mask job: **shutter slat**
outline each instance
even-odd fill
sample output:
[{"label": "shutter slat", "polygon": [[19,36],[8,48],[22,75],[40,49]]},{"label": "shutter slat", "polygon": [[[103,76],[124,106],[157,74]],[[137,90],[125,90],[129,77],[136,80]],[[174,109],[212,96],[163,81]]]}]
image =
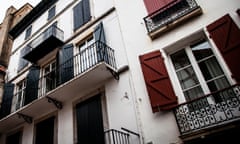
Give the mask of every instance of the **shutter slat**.
[{"label": "shutter slat", "polygon": [[226,14],[226,15],[222,17],[214,22],[207,26],[207,29],[210,35],[210,36],[216,45],[222,55],[232,74],[232,77],[237,81],[235,82],[240,83],[240,65],[238,61],[240,54],[240,39],[239,41],[240,35],[240,30],[236,24],[232,19],[229,14]]},{"label": "shutter slat", "polygon": [[4,83],[4,89],[2,102],[0,110],[0,119],[6,116],[11,113],[12,100],[13,98],[14,84],[10,83],[6,83],[5,85]]},{"label": "shutter slat", "polygon": [[151,104],[153,112],[156,112],[160,110],[158,109],[164,110],[168,110],[174,107],[178,104],[177,99],[177,98],[174,93],[168,74],[162,57],[160,51],[155,51],[150,53],[143,55],[139,57],[146,85]]}]

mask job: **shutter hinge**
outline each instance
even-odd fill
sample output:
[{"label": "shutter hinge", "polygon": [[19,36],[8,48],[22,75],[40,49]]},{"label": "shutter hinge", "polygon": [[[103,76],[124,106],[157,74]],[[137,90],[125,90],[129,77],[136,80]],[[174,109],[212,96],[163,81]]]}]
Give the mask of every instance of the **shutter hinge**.
[{"label": "shutter hinge", "polygon": [[32,117],[25,115],[26,114],[17,113],[17,114],[19,118],[23,118],[25,122],[29,123],[30,125],[32,122]]},{"label": "shutter hinge", "polygon": [[61,104],[63,103],[55,99],[48,96],[45,97],[47,98],[49,103],[52,103],[57,107],[55,108],[62,109],[63,105]]}]

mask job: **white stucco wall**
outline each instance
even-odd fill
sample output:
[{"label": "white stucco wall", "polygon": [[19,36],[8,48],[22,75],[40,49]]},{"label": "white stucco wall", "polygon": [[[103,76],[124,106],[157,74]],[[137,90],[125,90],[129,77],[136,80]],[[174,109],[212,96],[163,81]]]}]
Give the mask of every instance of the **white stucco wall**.
[{"label": "white stucco wall", "polygon": [[[126,1],[122,0],[106,0],[102,1],[96,0],[92,0],[91,4],[93,7],[93,19],[97,18],[113,6],[115,6],[116,10],[103,19],[104,28],[107,44],[114,49],[118,68],[128,64],[129,70],[120,75],[120,80],[111,79],[104,84],[104,88],[106,100],[107,113],[109,128],[121,129],[121,127],[127,128],[141,134],[143,139],[144,143],[153,142],[153,144],[161,144],[180,143],[178,127],[172,111],[153,113],[150,104],[139,61],[139,55],[156,50],[166,51],[167,46],[171,45],[180,40],[200,30],[204,30],[205,26],[229,12],[235,22],[240,26],[240,18],[235,11],[239,8],[240,0],[212,0],[207,2],[204,0],[196,0],[203,10],[203,14],[193,20],[191,20],[176,28],[166,33],[155,40],[151,40],[147,32],[143,19],[147,14],[143,1],[135,0]],[[65,102],[63,110],[58,111],[58,144],[69,144],[74,143],[74,109],[74,103],[81,98],[81,94],[76,94],[76,99]],[[72,8],[78,3],[76,3],[53,21],[58,20],[58,27],[64,31],[64,39],[67,40],[73,33],[73,13]],[[24,42],[25,31],[20,36],[15,39],[13,46],[13,51],[19,48],[19,50],[15,52],[11,58],[9,67],[10,79],[17,75],[16,69],[18,62],[20,49],[19,46]],[[33,140],[33,135],[34,125],[24,124],[23,144],[31,144]],[[47,20],[47,12],[33,23],[33,33],[43,26]],[[61,0],[57,2],[56,14],[66,7],[71,1],[65,0]],[[180,103],[185,101],[178,86],[174,86],[176,95],[179,96]],[[175,74],[170,66],[166,66],[170,75]],[[88,90],[89,92],[96,91],[99,87],[96,86]],[[165,53],[165,64],[170,64]],[[172,83],[177,82],[176,78],[171,77]],[[0,142],[3,140],[0,137]]]}]

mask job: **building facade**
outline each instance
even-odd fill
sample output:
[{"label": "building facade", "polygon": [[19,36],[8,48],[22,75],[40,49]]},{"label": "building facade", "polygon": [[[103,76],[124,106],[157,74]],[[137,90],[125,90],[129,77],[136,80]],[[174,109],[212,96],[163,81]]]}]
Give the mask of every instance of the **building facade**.
[{"label": "building facade", "polygon": [[240,53],[240,21],[239,8],[240,2],[236,0],[214,0],[207,2],[203,0],[133,0],[129,1],[115,0],[43,0],[10,30],[9,34],[14,41],[11,53],[6,82],[4,86],[3,102],[0,112],[0,144],[119,144],[197,144],[230,143],[238,140],[240,111],[240,70],[238,60]]},{"label": "building facade", "polygon": [[8,66],[10,56],[11,52],[12,44],[12,40],[8,34],[8,31],[12,28],[13,28],[15,24],[23,18],[32,8],[32,7],[29,3],[26,4],[17,10],[16,8],[12,7],[12,6],[7,9],[5,16],[2,23],[0,25],[0,106],[1,106],[3,90],[3,87],[5,78],[6,70]]}]

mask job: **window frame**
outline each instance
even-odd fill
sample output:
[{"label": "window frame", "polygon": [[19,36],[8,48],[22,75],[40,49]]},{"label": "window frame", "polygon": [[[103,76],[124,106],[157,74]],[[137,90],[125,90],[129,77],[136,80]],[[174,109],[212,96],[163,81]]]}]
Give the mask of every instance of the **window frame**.
[{"label": "window frame", "polygon": [[[171,50],[173,51],[167,53],[168,60],[170,64],[170,67],[173,73],[172,77],[174,77],[175,85],[177,85],[177,87],[179,91],[184,99],[184,101],[188,101],[187,100],[185,96],[176,72],[176,70],[174,67],[173,61],[172,60],[171,55],[182,50],[184,50],[190,62],[191,66],[192,66],[197,78],[198,78],[199,84],[202,89],[203,93],[203,96],[212,92],[209,88],[207,84],[208,81],[206,80],[205,79],[203,74],[201,70],[197,60],[196,60],[192,51],[191,46],[191,42],[183,45],[186,45],[181,47],[182,48],[176,48],[175,50]],[[210,40],[206,38],[204,38],[205,41],[208,42],[209,45],[212,51],[212,55],[211,56],[215,57],[222,71],[224,76],[231,86],[232,82],[231,79],[229,79],[226,69],[225,65],[221,63],[221,60],[219,60],[219,55],[215,53],[215,47],[212,45]],[[198,42],[204,40],[201,38],[202,39],[196,40],[194,41]]]}]

